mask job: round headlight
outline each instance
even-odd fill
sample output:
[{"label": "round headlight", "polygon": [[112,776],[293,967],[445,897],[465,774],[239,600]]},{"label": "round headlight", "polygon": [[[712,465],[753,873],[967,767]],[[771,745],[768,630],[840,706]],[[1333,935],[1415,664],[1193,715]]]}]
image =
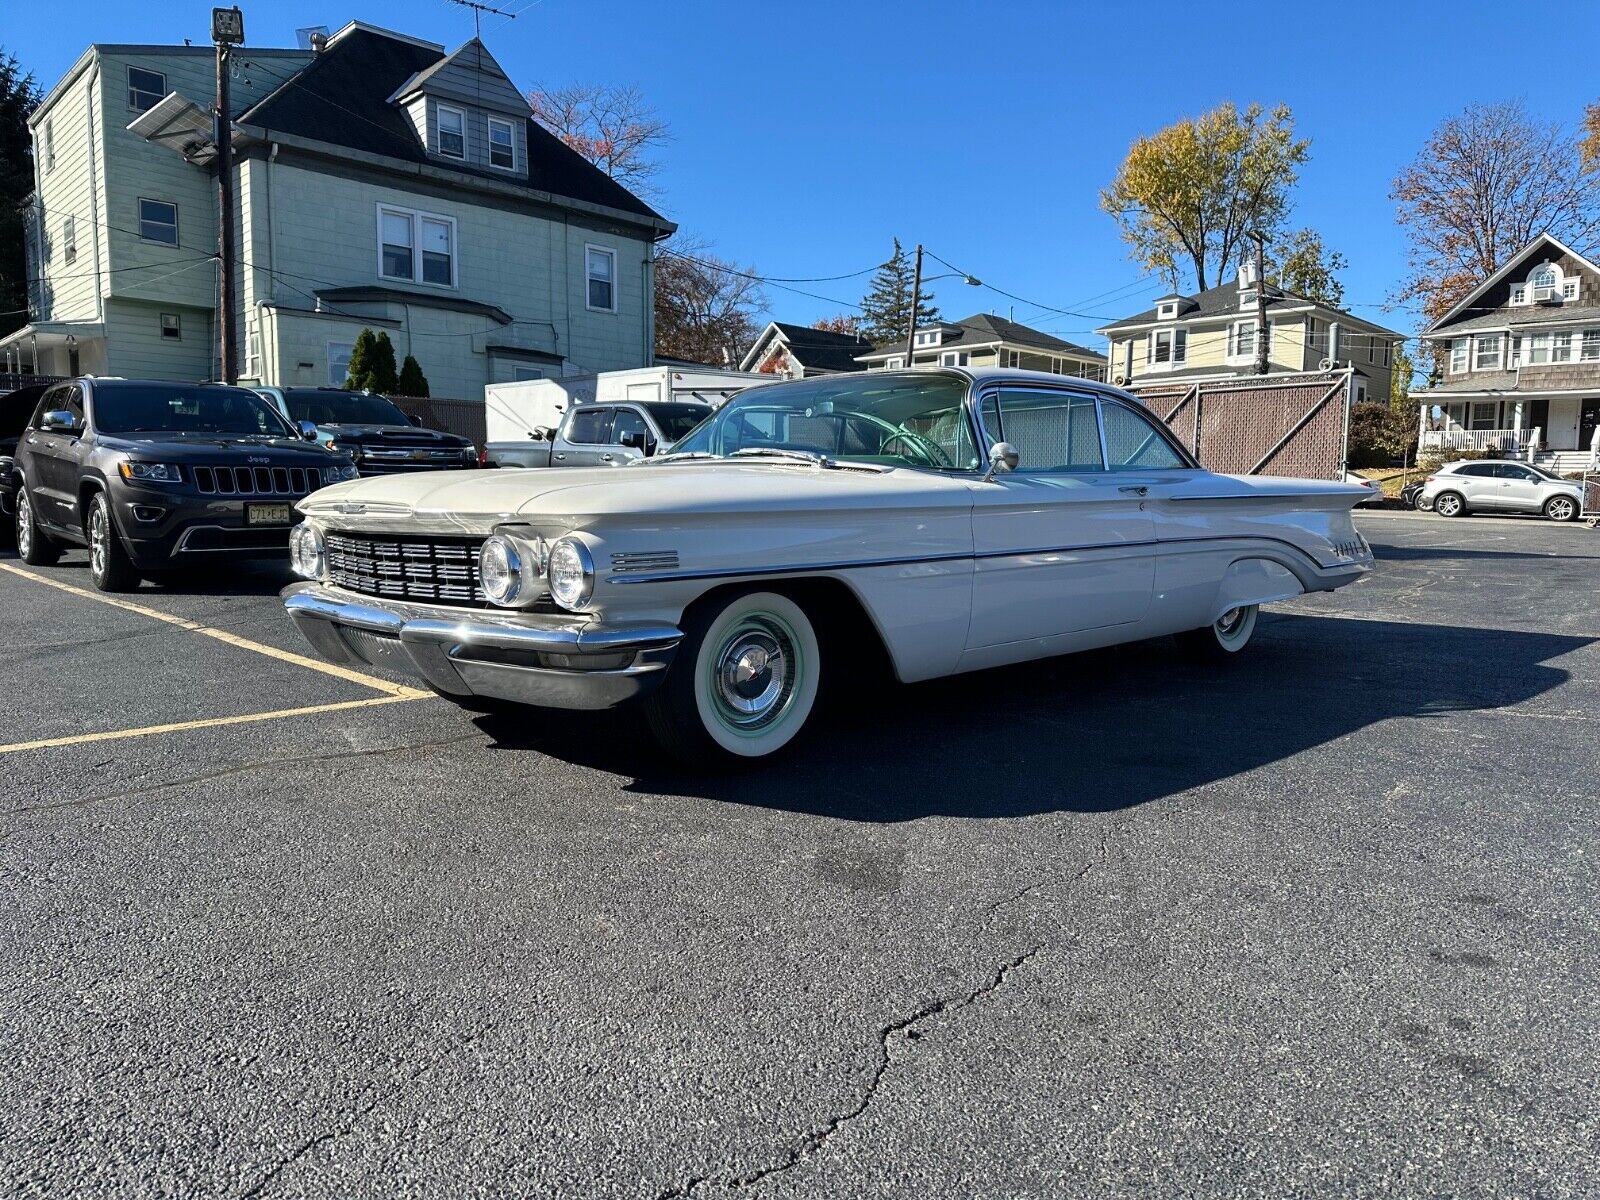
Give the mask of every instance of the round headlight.
[{"label": "round headlight", "polygon": [[580,608],[588,601],[592,592],[594,580],[593,558],[584,543],[572,538],[561,538],[550,548],[547,567],[548,581],[552,598],[563,608],[573,610]]},{"label": "round headlight", "polygon": [[480,581],[487,598],[496,605],[508,606],[516,604],[523,589],[523,557],[512,540],[496,533],[484,542],[479,554]]},{"label": "round headlight", "polygon": [[292,569],[298,574],[309,579],[319,579],[323,576],[324,560],[324,543],[322,535],[316,527],[306,523],[301,523],[293,528],[290,535],[290,552]]}]

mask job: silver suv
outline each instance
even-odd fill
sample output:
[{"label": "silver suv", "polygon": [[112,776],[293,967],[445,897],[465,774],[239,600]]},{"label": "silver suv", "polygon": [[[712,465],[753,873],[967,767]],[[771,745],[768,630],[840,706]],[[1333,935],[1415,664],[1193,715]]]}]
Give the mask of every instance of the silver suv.
[{"label": "silver suv", "polygon": [[1577,481],[1563,479],[1547,470],[1527,464],[1508,461],[1460,461],[1447,464],[1425,480],[1418,507],[1430,506],[1442,517],[1456,517],[1471,512],[1507,512],[1540,513],[1553,521],[1571,521],[1579,515],[1582,503],[1582,487]]}]

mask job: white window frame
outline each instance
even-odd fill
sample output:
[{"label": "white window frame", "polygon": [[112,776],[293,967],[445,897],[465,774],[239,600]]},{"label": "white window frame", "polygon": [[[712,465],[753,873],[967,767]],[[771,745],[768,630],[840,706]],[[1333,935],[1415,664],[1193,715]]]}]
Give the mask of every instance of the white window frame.
[{"label": "white window frame", "polygon": [[542,380],[548,377],[547,368],[535,366],[527,364],[511,363],[509,367],[510,381],[527,381]]},{"label": "white window frame", "polygon": [[[451,216],[378,202],[375,207],[376,253],[376,271],[378,279],[437,289],[452,290],[458,288],[460,250],[457,221]],[[386,214],[408,219],[411,226],[412,277],[385,274],[383,228],[383,219]],[[423,279],[422,223],[425,219],[448,226],[450,239],[450,280],[446,284]]]},{"label": "white window frame", "polygon": [[[1255,339],[1259,335],[1258,322],[1255,317],[1230,322],[1227,334],[1226,356],[1229,361],[1254,361],[1256,356]],[[1269,321],[1266,326],[1266,338],[1267,352],[1270,360],[1272,342],[1271,330],[1273,324]],[[1244,346],[1245,340],[1242,335],[1246,332],[1250,335],[1248,348]]]},{"label": "white window frame", "polygon": [[[1505,336],[1496,332],[1477,336],[1473,339],[1472,364],[1474,370],[1498,370],[1503,369],[1505,345]],[[1486,355],[1486,344],[1492,341],[1494,347],[1492,355]]]},{"label": "white window frame", "polygon": [[1523,352],[1522,356],[1527,365],[1547,365],[1552,362],[1551,353],[1551,335],[1547,332],[1522,336]]},{"label": "white window frame", "polygon": [[[170,90],[167,85],[167,78],[164,72],[128,63],[126,70],[127,93],[126,94],[127,104],[130,111],[141,112],[147,111],[167,95]],[[159,78],[162,83],[162,90],[157,94],[143,88],[136,89],[132,81],[132,74],[135,70]],[[155,94],[156,99],[149,105],[140,107],[135,100],[135,91],[145,95]]]},{"label": "white window frame", "polygon": [[[181,230],[179,218],[179,207],[176,202],[146,197],[138,197],[136,213],[141,240],[157,244],[179,246],[181,242]],[[172,210],[173,219],[171,225],[173,236],[170,242],[163,238],[153,238],[146,235],[143,229],[146,223],[142,208],[145,203],[164,205]],[[162,223],[150,222],[150,224],[165,227]]]},{"label": "white window frame", "polygon": [[1513,284],[1510,290],[1509,304],[1517,306],[1525,306],[1528,302],[1528,287],[1526,283]]},{"label": "white window frame", "polygon": [[[517,147],[514,124],[511,120],[499,117],[489,116],[487,120],[487,153],[489,165],[495,169],[510,171],[517,171]],[[500,164],[493,161],[496,147],[494,136],[497,127],[503,129],[507,136],[511,159],[510,164]]]},{"label": "white window frame", "polygon": [[1555,364],[1569,363],[1574,361],[1575,351],[1572,332],[1568,330],[1553,332],[1550,336],[1551,346],[1550,363]]},{"label": "white window frame", "polygon": [[1600,361],[1600,329],[1589,329],[1582,332],[1580,340],[1579,361],[1588,362]]},{"label": "white window frame", "polygon": [[1561,292],[1563,301],[1569,301],[1578,299],[1578,280],[1575,278],[1563,278],[1561,285]]},{"label": "white window frame", "polygon": [[56,164],[56,157],[53,133],[53,118],[47,118],[43,124],[42,135],[44,155],[44,166],[47,173],[53,170]]},{"label": "white window frame", "polygon": [[65,217],[62,238],[65,263],[71,263],[75,261],[77,252],[75,226],[75,215],[70,214]]},{"label": "white window frame", "polygon": [[968,366],[970,359],[970,352],[962,351],[942,351],[939,358],[939,366]]},{"label": "white window frame", "polygon": [[1470,368],[1470,338],[1453,338],[1449,343],[1449,370],[1451,374],[1459,374],[1467,372]]},{"label": "white window frame", "polygon": [[[1180,326],[1165,329],[1153,330],[1147,338],[1147,348],[1146,361],[1148,367],[1154,371],[1172,370],[1181,367],[1186,363],[1187,347],[1187,330]],[[1168,340],[1168,357],[1163,361],[1156,356],[1162,339]]]},{"label": "white window frame", "polygon": [[914,343],[915,347],[938,346],[942,341],[942,330],[937,330],[916,332],[914,336]]},{"label": "white window frame", "polygon": [[1177,314],[1177,301],[1167,301],[1159,303],[1157,313],[1158,319],[1168,319],[1175,318]]},{"label": "white window frame", "polygon": [[886,359],[883,365],[883,369],[887,370],[894,369],[901,369],[904,365],[904,361],[903,357],[891,357]]},{"label": "white window frame", "polygon": [[[597,244],[586,243],[584,249],[585,259],[584,285],[586,310],[594,312],[617,313],[619,303],[618,254],[615,248]],[[611,303],[609,307],[596,306],[591,301],[591,284],[595,278],[590,272],[590,257],[593,253],[608,256],[611,264],[611,271],[609,281],[611,288]]]},{"label": "white window frame", "polygon": [[[328,373],[330,381],[330,386],[343,387],[349,373],[348,366],[354,347],[354,341],[345,341],[337,339],[330,339],[326,344]],[[332,370],[335,359],[335,347],[342,347],[344,351],[345,371],[336,381],[332,379]]]},{"label": "white window frame", "polygon": [[[435,146],[437,155],[459,161],[465,161],[467,157],[466,111],[459,107],[436,101],[435,108]],[[459,154],[445,150],[443,139],[445,131],[443,125],[443,117],[446,112],[454,115],[460,122],[461,149]]]}]

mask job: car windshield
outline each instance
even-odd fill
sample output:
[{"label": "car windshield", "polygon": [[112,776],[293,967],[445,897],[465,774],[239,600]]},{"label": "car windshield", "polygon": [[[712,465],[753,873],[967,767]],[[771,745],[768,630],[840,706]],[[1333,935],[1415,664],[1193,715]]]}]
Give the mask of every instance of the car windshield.
[{"label": "car windshield", "polygon": [[751,388],[739,394],[672,447],[673,457],[688,454],[743,458],[819,456],[845,462],[964,471],[977,470],[979,461],[964,404],[968,384],[962,376],[920,371],[912,374],[859,373],[847,377],[831,376]]},{"label": "car windshield", "polygon": [[291,418],[296,421],[308,421],[319,425],[334,424],[409,425],[409,419],[392,401],[380,395],[346,392],[333,389],[286,389],[284,395]]},{"label": "car windshield", "polygon": [[111,434],[155,432],[221,434],[241,436],[260,435],[276,437],[294,436],[291,429],[271,405],[253,392],[240,388],[159,383],[120,383],[95,387],[93,394],[93,424],[99,432]]},{"label": "car windshield", "polygon": [[643,406],[662,433],[666,442],[674,443],[695,428],[711,411],[708,405],[683,403],[648,403]]}]

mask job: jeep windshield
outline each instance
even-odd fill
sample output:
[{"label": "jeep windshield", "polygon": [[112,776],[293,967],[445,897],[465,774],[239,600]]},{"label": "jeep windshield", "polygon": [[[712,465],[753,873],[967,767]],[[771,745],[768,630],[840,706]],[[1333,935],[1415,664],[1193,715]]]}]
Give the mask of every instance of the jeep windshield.
[{"label": "jeep windshield", "polygon": [[285,389],[284,396],[291,418],[297,421],[308,421],[318,425],[337,424],[355,425],[410,426],[410,420],[393,402],[382,396],[321,389]]},{"label": "jeep windshield", "polygon": [[931,373],[913,375],[860,373],[845,377],[826,377],[751,388],[736,396],[673,446],[671,454],[654,461],[668,462],[685,457],[737,458],[740,462],[838,462],[962,471],[977,470],[980,464],[964,404],[968,382],[959,376]]},{"label": "jeep windshield", "polygon": [[158,383],[106,383],[95,386],[92,401],[92,420],[96,431],[108,434],[156,433],[246,436],[294,437],[293,431],[268,403],[252,392],[240,388]]}]

